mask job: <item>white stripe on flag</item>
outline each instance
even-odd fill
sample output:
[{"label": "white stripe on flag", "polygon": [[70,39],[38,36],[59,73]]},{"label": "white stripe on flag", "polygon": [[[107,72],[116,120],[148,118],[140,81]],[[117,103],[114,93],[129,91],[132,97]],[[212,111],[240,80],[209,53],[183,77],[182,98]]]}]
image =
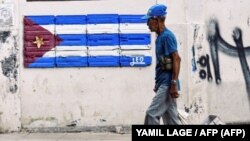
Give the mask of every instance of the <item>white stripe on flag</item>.
[{"label": "white stripe on flag", "polygon": [[110,51],[90,51],[88,52],[89,56],[119,56],[119,50],[114,50]]},{"label": "white stripe on flag", "polygon": [[114,50],[119,49],[119,46],[88,46],[88,49],[94,51],[108,50]]},{"label": "white stripe on flag", "polygon": [[106,33],[118,33],[119,25],[120,24],[87,24],[87,33],[90,34]]},{"label": "white stripe on flag", "polygon": [[73,25],[56,25],[56,33],[59,34],[86,34],[87,31],[86,30],[87,26],[85,25],[77,25],[71,24]]},{"label": "white stripe on flag", "polygon": [[38,25],[40,26],[47,30],[53,34],[55,34],[55,25],[53,24],[49,25]]},{"label": "white stripe on flag", "polygon": [[140,49],[149,49],[147,50],[151,49],[150,45],[121,45],[121,47],[120,45],[121,49],[125,50],[129,50],[129,49],[133,50]]},{"label": "white stripe on flag", "polygon": [[87,56],[87,51],[57,51],[56,53],[56,57],[61,57],[76,56],[83,56],[83,57]]},{"label": "white stripe on flag", "polygon": [[51,51],[46,52],[42,57],[55,57],[55,51],[51,50]]},{"label": "white stripe on flag", "polygon": [[119,27],[120,33],[130,33],[134,34],[139,33],[150,33],[150,31],[147,25],[148,24],[142,23],[143,24],[128,23],[120,23],[120,29]]},{"label": "white stripe on flag", "polygon": [[151,56],[150,52],[148,51],[133,51],[129,50],[131,51],[121,51],[121,57],[122,55],[127,56]]},{"label": "white stripe on flag", "polygon": [[56,51],[65,51],[63,50],[68,51],[72,50],[72,51],[76,50],[77,52],[77,50],[82,51],[80,50],[85,51],[87,50],[87,46],[56,46]]}]

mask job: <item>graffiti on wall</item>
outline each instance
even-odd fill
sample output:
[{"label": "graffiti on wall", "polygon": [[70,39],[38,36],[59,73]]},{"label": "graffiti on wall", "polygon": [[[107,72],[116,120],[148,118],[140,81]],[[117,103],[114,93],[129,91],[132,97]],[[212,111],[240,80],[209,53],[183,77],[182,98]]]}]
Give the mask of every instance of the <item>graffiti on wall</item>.
[{"label": "graffiti on wall", "polygon": [[9,37],[11,32],[9,31],[4,31],[0,32],[0,42],[5,43],[8,37]]},{"label": "graffiti on wall", "polygon": [[248,63],[246,57],[246,55],[250,55],[250,47],[245,47],[243,44],[242,36],[242,32],[240,28],[236,27],[233,31],[233,33],[232,37],[236,45],[236,46],[230,44],[223,39],[220,33],[218,21],[215,19],[211,19],[208,25],[208,34],[207,39],[209,43],[212,63],[214,67],[215,81],[218,86],[221,82],[220,65],[219,55],[218,54],[219,51],[233,57],[238,57],[241,65],[241,67],[245,81],[247,91],[249,100],[250,100],[250,73]]},{"label": "graffiti on wall", "polygon": [[200,56],[198,61],[196,62],[203,68],[201,69],[200,69],[199,73],[199,77],[202,79],[206,79],[206,77],[208,81],[212,81],[213,78],[212,75],[210,67],[209,56],[207,53],[206,55],[204,55]]},{"label": "graffiti on wall", "polygon": [[200,25],[196,24],[197,25],[194,25],[193,45],[192,46],[192,61],[191,59],[192,65],[192,73],[193,71],[195,78],[196,76],[198,77],[194,79],[196,84],[202,82],[199,80],[205,80],[206,78],[209,82],[210,81],[213,79],[210,68],[209,56],[205,51],[204,53],[204,48],[202,47],[202,43],[204,40],[204,36],[202,32],[200,32]]}]

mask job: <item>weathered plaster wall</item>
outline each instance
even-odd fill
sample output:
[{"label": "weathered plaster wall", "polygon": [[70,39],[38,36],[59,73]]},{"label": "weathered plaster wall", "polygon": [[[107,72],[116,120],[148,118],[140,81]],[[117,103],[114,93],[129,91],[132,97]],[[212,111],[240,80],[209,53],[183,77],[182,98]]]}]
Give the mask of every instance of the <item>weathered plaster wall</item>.
[{"label": "weathered plaster wall", "polygon": [[[25,69],[21,66],[21,72],[22,78],[21,82],[22,110],[22,116],[21,120],[23,127],[27,128],[38,127],[66,127],[76,122],[76,126],[91,126],[128,125],[135,123],[141,123],[144,117],[145,111],[153,95],[154,73],[154,61],[150,67],[138,68],[74,68],[40,69]],[[156,1],[149,1],[141,0],[137,1],[129,0],[124,1],[108,0],[101,1],[65,2],[37,2],[27,3],[23,0],[20,5],[20,18],[24,15],[64,15],[83,14],[81,15],[100,13],[135,14],[144,14],[150,6],[156,3]],[[149,53],[154,54],[153,48]],[[64,9],[69,6],[74,8]]]},{"label": "weathered plaster wall", "polygon": [[[86,14],[93,13],[144,14],[150,6],[156,3],[166,3],[168,7],[167,26],[176,33],[179,43],[182,60],[180,77],[181,83],[181,96],[178,100],[179,108],[185,110],[189,115],[190,124],[201,124],[210,115],[218,115],[225,123],[240,122],[250,122],[250,112],[249,71],[248,67],[250,42],[249,38],[250,22],[249,8],[250,2],[246,0],[237,1],[233,0],[144,0],[126,0],[122,1],[112,0],[91,1],[83,2],[76,1],[64,2],[27,2],[23,0],[12,2],[15,6],[14,11],[19,11],[13,26],[1,28],[0,40],[1,60],[1,74],[0,119],[0,131],[18,130],[21,124],[25,128],[54,127],[64,127],[76,125],[77,127],[98,126],[123,125],[139,124],[143,123],[146,108],[150,103],[154,94],[152,90],[154,83],[154,57],[152,66],[143,68],[80,68],[48,69],[24,69],[22,63],[23,41],[22,36],[23,32],[22,17],[26,15],[59,15]],[[152,48],[150,52],[154,56],[154,46],[155,34],[152,34]]]},{"label": "weathered plaster wall", "polygon": [[17,29],[18,27],[17,21],[18,23],[17,9],[16,7],[18,2],[14,1],[0,1],[0,53],[1,51],[0,60],[0,88],[0,132],[15,131],[19,130],[21,126],[20,117],[20,97],[19,93],[20,87],[19,82],[20,78],[19,69],[20,64],[19,53],[19,34]]},{"label": "weathered plaster wall", "polygon": [[[189,56],[197,61],[203,56],[209,55],[209,64],[207,61],[207,65],[201,62],[196,64],[197,66],[197,71],[191,71],[191,84],[189,92],[192,93],[197,93],[198,96],[207,95],[207,109],[209,114],[218,115],[224,121],[228,123],[235,122],[242,123],[250,121],[250,112],[249,74],[250,74],[248,66],[249,58],[248,48],[250,44],[249,35],[249,9],[246,7],[249,6],[250,2],[245,0],[238,1],[228,0],[219,0],[207,1],[189,0],[187,4],[187,19],[190,24],[190,30],[188,38],[189,44]],[[208,80],[207,77],[203,80],[200,76],[200,72],[202,69],[207,75],[208,77],[210,73],[212,79]],[[204,89],[206,93],[199,93],[200,89]],[[191,51],[193,46],[195,50],[195,56]],[[208,70],[208,63],[210,67]]]}]

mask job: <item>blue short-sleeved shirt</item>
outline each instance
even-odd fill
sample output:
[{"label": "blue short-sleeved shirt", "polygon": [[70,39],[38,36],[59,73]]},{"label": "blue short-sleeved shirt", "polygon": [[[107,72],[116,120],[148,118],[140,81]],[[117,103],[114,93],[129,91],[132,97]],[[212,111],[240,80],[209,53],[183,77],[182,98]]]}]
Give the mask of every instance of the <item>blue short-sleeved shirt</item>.
[{"label": "blue short-sleeved shirt", "polygon": [[170,72],[162,71],[160,65],[160,57],[164,55],[165,56],[170,56],[171,53],[176,52],[177,52],[177,43],[175,35],[169,29],[165,28],[163,32],[157,37],[156,42],[156,70],[155,83],[158,88],[161,84],[163,84],[170,85],[172,78],[172,72]]}]

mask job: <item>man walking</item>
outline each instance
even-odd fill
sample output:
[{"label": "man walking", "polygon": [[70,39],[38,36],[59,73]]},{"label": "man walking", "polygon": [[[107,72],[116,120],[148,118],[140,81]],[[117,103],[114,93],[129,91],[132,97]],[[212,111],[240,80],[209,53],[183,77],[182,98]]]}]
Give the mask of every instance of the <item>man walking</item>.
[{"label": "man walking", "polygon": [[178,53],[177,46],[177,42],[174,33],[169,30],[165,25],[165,20],[167,12],[166,13],[167,7],[162,4],[157,4],[149,8],[147,15],[144,16],[143,19],[147,19],[147,24],[151,32],[155,32],[157,35],[155,52],[156,52],[155,85],[154,92],[155,90],[156,94],[153,98],[151,103],[147,110],[144,125],[160,125],[160,119],[162,116],[164,124],[175,125],[181,124],[180,123],[178,116],[176,99],[179,96],[178,91],[178,77],[180,70],[180,63],[181,59]]}]

